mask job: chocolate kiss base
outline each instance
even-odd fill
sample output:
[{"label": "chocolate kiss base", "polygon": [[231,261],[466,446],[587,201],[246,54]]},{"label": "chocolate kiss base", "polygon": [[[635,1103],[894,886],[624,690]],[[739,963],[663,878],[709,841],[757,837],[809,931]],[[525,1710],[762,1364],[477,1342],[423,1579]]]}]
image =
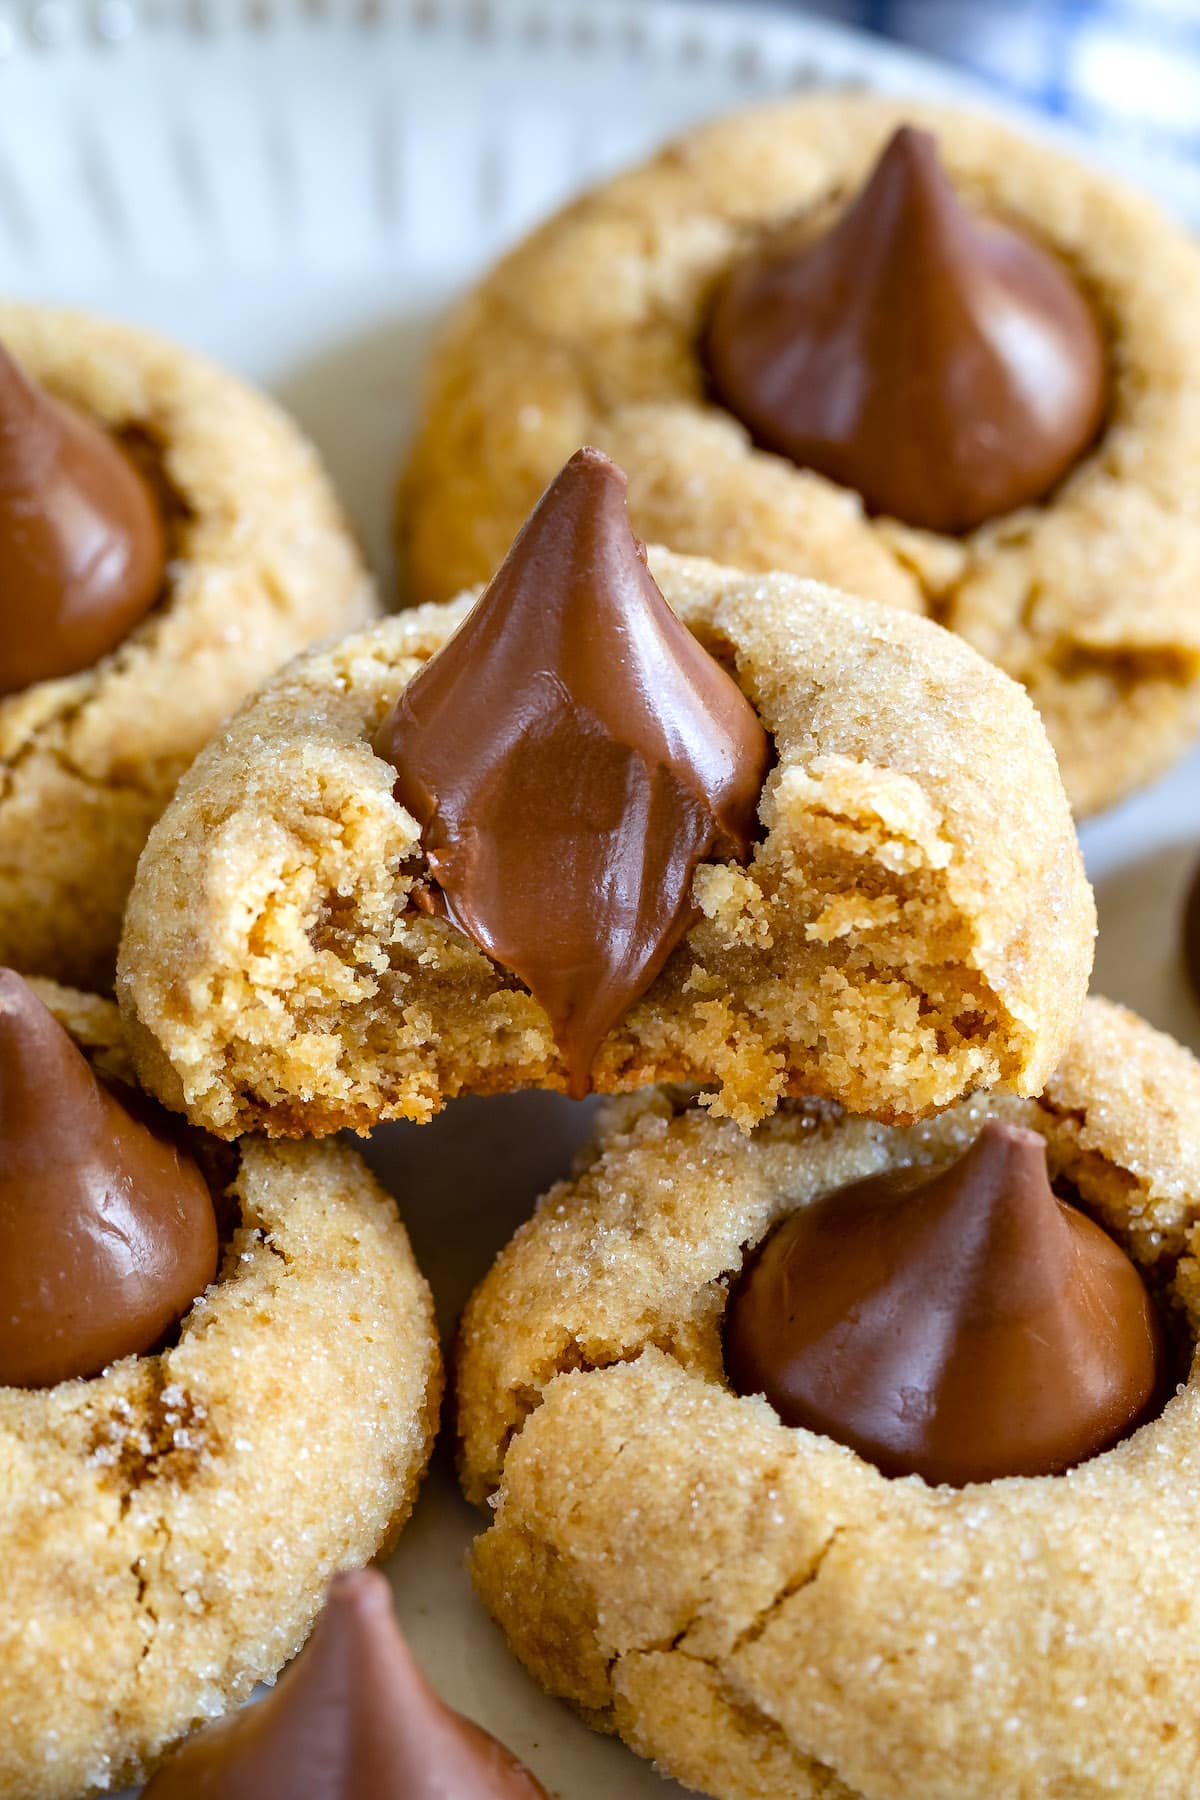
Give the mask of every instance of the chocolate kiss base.
[{"label": "chocolate kiss base", "polygon": [[1044,1141],[1035,1133],[992,1119],[963,1158],[941,1171],[906,1170],[860,1182],[797,1210],[763,1242],[733,1290],[725,1319],[725,1358],[731,1384],[739,1394],[764,1394],[786,1425],[806,1427],[848,1445],[886,1474],[958,1486],[1008,1477],[1058,1474],[1105,1450],[1146,1420],[1164,1398],[1169,1366],[1163,1327],[1141,1277],[1122,1249],[1085,1215],[1056,1198],[1048,1182]]},{"label": "chocolate kiss base", "polygon": [[376,750],[397,768],[395,796],[417,819],[437,890],[418,890],[417,905],[446,916],[497,962],[518,976],[550,1016],[576,1098],[589,1092],[591,1063],[601,1040],[646,990],[695,916],[690,897],[695,867],[708,857],[748,858],[770,743],[741,690],[675,615],[654,582],[627,521],[624,474],[600,452],[584,448],[571,458],[534,510],[497,575],[449,642],[407,685],[377,736]]},{"label": "chocolate kiss base", "polygon": [[218,1257],[217,1223],[210,1191],[197,1165],[175,1142],[173,1122],[140,1096],[129,1109],[97,1078],[84,1056],[23,979],[8,969],[0,974],[0,1385],[38,1387],[96,1374],[124,1356],[152,1351],[216,1276]]},{"label": "chocolate kiss base", "polygon": [[869,510],[940,533],[959,533],[1049,495],[1073,467],[1101,429],[1106,400],[1105,351],[1097,320],[1064,265],[1029,238],[969,214],[944,174],[931,133],[904,126],[890,140],[866,185],[832,228],[813,243],[785,231],[734,268],[716,295],[704,351],[715,396],[763,446],[860,494]]},{"label": "chocolate kiss base", "polygon": [[378,1572],[362,1571],[336,1576],[309,1644],[262,1703],[248,1707],[186,1742],[145,1789],[145,1800],[549,1800],[543,1787],[505,1747],[478,1726],[445,1705],[425,1680],[395,1623],[389,1586]]},{"label": "chocolate kiss base", "polygon": [[40,681],[66,676],[92,666],[119,643],[152,607],[163,588],[167,556],[166,529],[158,503],[129,456],[104,429],[33,385],[0,345],[0,594],[0,694],[12,693]]}]

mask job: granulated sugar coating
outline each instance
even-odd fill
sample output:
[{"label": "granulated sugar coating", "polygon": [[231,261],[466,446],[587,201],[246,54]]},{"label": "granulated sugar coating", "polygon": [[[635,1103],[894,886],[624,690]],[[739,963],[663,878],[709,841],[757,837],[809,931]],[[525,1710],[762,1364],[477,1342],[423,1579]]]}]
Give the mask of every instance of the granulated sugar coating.
[{"label": "granulated sugar coating", "polygon": [[[669,602],[735,676],[774,740],[777,761],[760,801],[761,837],[749,866],[701,865],[692,890],[702,915],[596,1057],[592,1084],[602,1093],[685,1079],[714,1090],[711,1107],[749,1129],[790,1092],[823,1097],[893,1122],[918,1117],[980,1088],[1037,1093],[1063,1053],[1087,987],[1095,914],[1053,754],[1027,695],[958,639],[921,619],[790,576],[745,576],[702,561],[652,551],[651,568]],[[455,1094],[565,1085],[547,1016],[527,992],[445,921],[427,916],[410,898],[424,865],[414,821],[392,798],[393,769],[371,750],[373,735],[405,682],[465,615],[468,600],[415,610],[294,662],[200,757],[146,848],[128,913],[118,980],[142,1079],[160,1098],[220,1135],[324,1133],[395,1117],[427,1119]]]},{"label": "granulated sugar coating", "polygon": [[[33,1391],[0,1389],[0,1550],[6,1597],[0,1617],[0,1791],[11,1800],[75,1800],[82,1791],[139,1781],[176,1737],[248,1697],[257,1680],[272,1677],[304,1641],[334,1570],[364,1563],[391,1542],[409,1515],[431,1448],[441,1388],[441,1365],[430,1296],[394,1207],[354,1153],[339,1145],[269,1145],[256,1141],[228,1153],[239,1222],[226,1245],[219,1277],[184,1320],[177,1344],[158,1355],[126,1358],[95,1379]],[[38,982],[38,993],[103,1073],[131,1081],[124,1033],[113,1005]]]},{"label": "granulated sugar coating", "polygon": [[783,1426],[765,1401],[732,1395],[724,1376],[720,1335],[729,1281],[779,1218],[818,1195],[892,1167],[956,1159],[989,1117],[1002,1116],[1044,1135],[1051,1172],[1138,1262],[1189,1348],[1200,1333],[1200,1064],[1124,1010],[1094,999],[1041,1101],[981,1096],[913,1128],[893,1130],[818,1102],[790,1102],[748,1138],[668,1091],[612,1102],[576,1179],[553,1188],[499,1258],[464,1313],[458,1353],[458,1417],[465,1488],[495,1513],[472,1553],[477,1588],[533,1677],[687,1785],[721,1800],[1042,1800],[1191,1800],[1200,1750],[1200,1580],[1194,1572],[1195,1521],[1200,1503],[1200,1380],[1193,1371],[1160,1415],[1113,1449],[1063,1475],[951,1488],[888,1478],[831,1439]]}]

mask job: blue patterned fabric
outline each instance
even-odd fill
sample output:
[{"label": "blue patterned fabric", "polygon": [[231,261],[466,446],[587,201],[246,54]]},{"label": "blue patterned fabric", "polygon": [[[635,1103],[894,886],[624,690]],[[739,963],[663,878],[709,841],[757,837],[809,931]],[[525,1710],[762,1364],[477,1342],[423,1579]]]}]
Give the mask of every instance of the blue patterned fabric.
[{"label": "blue patterned fabric", "polygon": [[1072,121],[1119,148],[1200,162],[1200,0],[815,0],[804,9],[880,33],[963,66],[1017,97]]}]

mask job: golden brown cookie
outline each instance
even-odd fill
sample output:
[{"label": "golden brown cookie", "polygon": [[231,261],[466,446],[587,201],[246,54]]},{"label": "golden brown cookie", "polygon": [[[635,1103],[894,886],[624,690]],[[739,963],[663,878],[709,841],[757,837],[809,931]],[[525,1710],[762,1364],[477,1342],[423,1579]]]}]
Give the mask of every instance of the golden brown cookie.
[{"label": "golden brown cookie", "polygon": [[[393,1206],[355,1155],[339,1145],[271,1145],[252,1140],[222,1152],[236,1221],[225,1243],[220,1275],[183,1321],[176,1344],[160,1354],[127,1358],[98,1377],[39,1390],[0,1388],[0,1530],[6,1594],[0,1620],[0,1791],[13,1800],[70,1800],[138,1780],[179,1735],[245,1698],[258,1679],[271,1677],[303,1642],[334,1570],[364,1563],[390,1542],[408,1517],[431,1445],[442,1384],[431,1300]],[[132,1080],[123,1028],[112,1003],[38,982],[38,992],[103,1074]]]},{"label": "golden brown cookie", "polygon": [[[455,311],[430,368],[424,413],[400,494],[399,535],[414,599],[440,599],[491,574],[521,518],[569,451],[585,440],[605,449],[628,471],[633,527],[646,539],[753,570],[787,569],[938,618],[1025,684],[1046,721],[1072,802],[1081,814],[1106,805],[1168,764],[1200,726],[1200,619],[1193,598],[1200,576],[1200,348],[1193,325],[1200,306],[1200,254],[1143,196],[986,117],[910,102],[838,93],[785,102],[697,129],[644,166],[585,195],[509,255]],[[723,274],[771,228],[790,219],[822,226],[859,186],[889,135],[904,120],[931,126],[954,184],[971,205],[1057,251],[1097,310],[1109,345],[1109,408],[1100,438],[1051,498],[952,538],[866,516],[855,494],[754,446],[735,417],[710,400],[699,343],[712,295]]]},{"label": "golden brown cookie", "polygon": [[326,635],[367,621],[376,611],[369,579],[314,450],[273,402],[194,354],[133,328],[38,306],[0,304],[0,340],[32,378],[110,429],[148,473],[166,511],[170,556],[165,594],[117,648],[82,673],[34,684],[0,700],[0,963],[96,988],[110,987],[123,907],[144,840],[189,762],[225,716],[290,656]]},{"label": "golden brown cookie", "polygon": [[[788,576],[755,577],[652,551],[652,573],[680,616],[729,667],[773,738],[777,760],[759,803],[762,835],[749,866],[701,864],[692,889],[702,915],[596,1057],[591,1077],[598,1092],[685,1078],[716,1089],[713,1107],[750,1126],[788,1092],[805,1091],[890,1118],[917,1116],[982,1086],[1037,1092],[1062,1053],[1081,1005],[1091,959],[1094,910],[1053,756],[1027,696],[965,645],[925,621]],[[545,1011],[453,926],[421,909],[412,886],[426,869],[414,820],[393,799],[394,769],[372,751],[373,736],[399,691],[464,616],[467,602],[413,611],[295,662],[198,760],[149,842],[129,904],[118,981],[143,1080],[160,1097],[219,1135],[322,1133],[392,1117],[428,1118],[457,1093],[565,1086],[563,1065]]]},{"label": "golden brown cookie", "polygon": [[790,1102],[748,1138],[666,1091],[612,1103],[575,1179],[554,1187],[500,1257],[466,1309],[459,1338],[458,1411],[464,1484],[476,1502],[494,1497],[495,1523],[476,1541],[472,1568],[483,1599],[536,1679],[689,1786],[724,1800],[993,1800],[1000,1794],[1183,1800],[1193,1792],[1200,1737],[1194,1707],[1200,1598],[1190,1553],[1200,1486],[1200,1384],[1194,1371],[1154,1421],[1070,1473],[953,1488],[886,1478],[852,1451],[810,1431],[786,1428],[766,1401],[730,1392],[721,1347],[729,1281],[777,1220],[821,1194],[889,1168],[952,1161],[994,1116],[1022,1123],[1044,1136],[1051,1169],[1141,1267],[1190,1349],[1200,1327],[1200,1064],[1125,1010],[1091,999],[1067,1055],[1039,1101],[982,1096],[905,1131],[850,1117],[820,1102]]}]

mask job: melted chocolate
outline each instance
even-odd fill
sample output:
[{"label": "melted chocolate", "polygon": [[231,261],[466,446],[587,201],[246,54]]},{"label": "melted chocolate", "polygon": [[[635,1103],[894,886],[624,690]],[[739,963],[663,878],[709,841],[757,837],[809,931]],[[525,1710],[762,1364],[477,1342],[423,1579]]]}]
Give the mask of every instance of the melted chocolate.
[{"label": "melted chocolate", "polygon": [[172,1757],[145,1790],[144,1800],[548,1800],[544,1788],[506,1748],[485,1731],[445,1705],[425,1680],[396,1626],[387,1580],[373,1571],[336,1576],[309,1644],[268,1697],[193,1737]]},{"label": "melted chocolate", "polygon": [[40,681],[65,676],[90,667],[119,644],[155,602],[163,586],[167,552],[165,528],[158,505],[130,458],[105,430],[34,385],[0,345],[0,647],[0,693],[12,693]]},{"label": "melted chocolate", "polygon": [[813,241],[786,230],[735,267],[718,293],[707,335],[707,357],[715,394],[763,446],[860,493],[869,509],[936,532],[960,532],[1046,496],[1071,469],[1100,429],[1105,405],[1105,351],[1094,312],[1060,260],[1010,228],[968,214],[942,170],[932,134],[905,126],[891,139],[865,187],[829,231]]},{"label": "melted chocolate", "polygon": [[919,1474],[931,1483],[967,1484],[1009,1476],[1057,1474],[1099,1453],[1140,1425],[1162,1399],[1167,1370],[1165,1338],[1154,1304],[1126,1253],[1085,1215],[1056,1198],[1048,1182],[1044,1141],[1034,1132],[989,1120],[968,1152],[949,1167],[896,1172],[851,1185],[794,1212],[766,1239],[733,1290],[726,1316],[726,1368],[737,1393],[765,1395],[787,1425],[808,1427],[851,1447],[889,1475]]},{"label": "melted chocolate", "polygon": [[215,1276],[219,1254],[212,1196],[197,1166],[176,1144],[165,1114],[138,1099],[136,1118],[96,1076],[83,1055],[21,976],[0,969],[0,1384],[34,1388],[95,1374],[123,1356],[151,1351]]},{"label": "melted chocolate", "polygon": [[[576,1097],[588,1091],[592,1059],[602,1039],[650,984],[695,916],[691,901],[692,873],[706,857],[748,857],[770,743],[737,685],[678,619],[657,589],[627,522],[624,475],[599,451],[584,449],[571,458],[529,518],[500,570],[452,639],[409,683],[379,733],[376,750],[397,768],[396,798],[414,815],[447,918],[526,985],[550,1016]],[[427,890],[417,901],[429,912],[439,904]]]}]

